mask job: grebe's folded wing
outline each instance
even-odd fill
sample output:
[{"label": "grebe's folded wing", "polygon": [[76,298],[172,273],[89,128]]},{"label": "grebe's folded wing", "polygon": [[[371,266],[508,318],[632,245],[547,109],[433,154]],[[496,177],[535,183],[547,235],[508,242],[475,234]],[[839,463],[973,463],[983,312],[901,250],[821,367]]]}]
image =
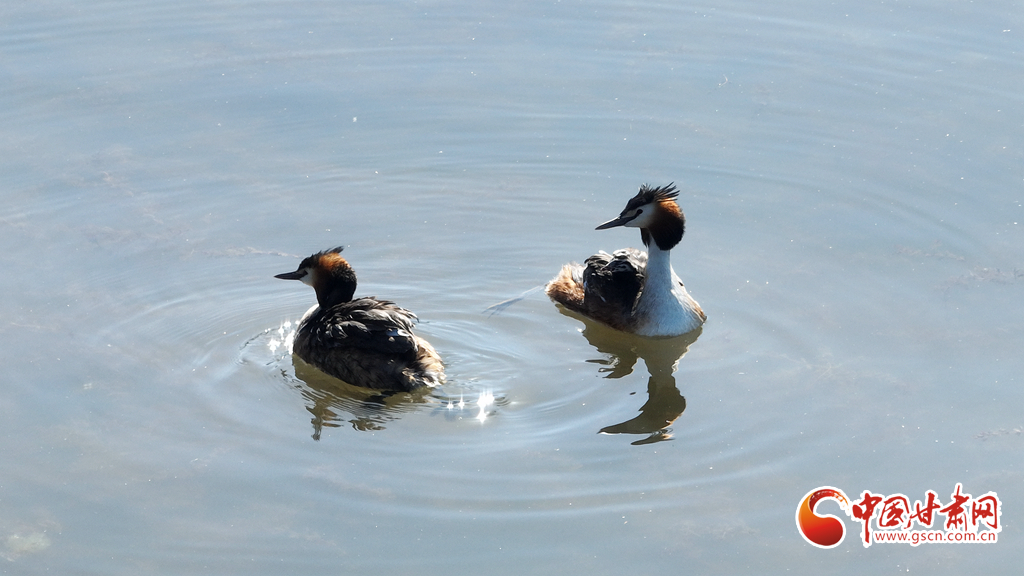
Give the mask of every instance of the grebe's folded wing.
[{"label": "grebe's folded wing", "polygon": [[612,255],[602,251],[586,259],[583,273],[584,289],[587,300],[598,299],[604,304],[621,306],[627,314],[631,311],[642,289],[647,257],[645,252],[630,248],[616,250]]},{"label": "grebe's folded wing", "polygon": [[311,336],[323,345],[329,347],[350,347],[390,354],[413,353],[417,350],[417,342],[412,330],[417,318],[412,312],[399,307],[392,302],[377,300],[373,298],[361,298],[339,304],[318,313],[323,320],[310,323],[314,326]]}]

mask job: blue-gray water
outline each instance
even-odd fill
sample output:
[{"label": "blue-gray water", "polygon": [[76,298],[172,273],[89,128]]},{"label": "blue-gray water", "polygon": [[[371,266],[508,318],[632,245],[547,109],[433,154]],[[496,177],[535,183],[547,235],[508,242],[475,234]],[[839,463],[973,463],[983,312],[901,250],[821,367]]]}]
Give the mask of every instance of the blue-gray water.
[{"label": "blue-gray water", "polygon": [[[0,8],[0,221],[4,387],[0,388],[0,573],[128,574],[465,573],[633,574],[638,572],[847,574],[1011,572],[1021,561],[1024,308],[1024,10],[1015,2],[666,3],[587,2],[9,2]],[[537,290],[494,316],[483,310],[545,283],[565,261],[640,243],[636,230],[592,230],[616,214],[641,183],[678,183],[689,226],[673,265],[710,317],[698,340],[652,344],[610,334],[563,315]],[[420,330],[447,360],[449,383],[437,394],[380,401],[293,366],[281,340],[314,299],[311,289],[272,278],[314,251],[341,244],[360,278],[360,294],[389,298],[419,313]],[[921,498],[931,489],[945,502],[958,481],[973,495],[995,490],[1003,501],[1001,542],[989,545],[859,545],[853,521],[840,548],[820,551],[801,540],[793,519],[799,498],[819,485]]]}]

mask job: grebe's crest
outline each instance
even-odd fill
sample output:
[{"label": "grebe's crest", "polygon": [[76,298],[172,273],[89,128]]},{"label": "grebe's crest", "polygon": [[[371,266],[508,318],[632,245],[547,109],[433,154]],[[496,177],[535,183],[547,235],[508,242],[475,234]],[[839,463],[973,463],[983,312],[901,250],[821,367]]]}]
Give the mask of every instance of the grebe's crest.
[{"label": "grebe's crest", "polygon": [[340,258],[340,253],[344,250],[344,246],[338,246],[333,248],[327,249],[317,253],[307,258],[307,260],[312,258],[323,257],[327,257],[330,255],[339,255],[338,258]]},{"label": "grebe's crest", "polygon": [[328,270],[333,270],[338,266],[350,267],[347,262],[340,254],[344,250],[344,246],[339,246],[313,254],[305,259],[299,264],[299,269],[313,269],[319,267]]},{"label": "grebe's crest", "polygon": [[627,202],[624,213],[642,206],[656,202],[676,204],[674,201],[678,196],[678,192],[673,182],[667,185],[660,187],[652,187],[647,184],[643,184],[636,195]]}]

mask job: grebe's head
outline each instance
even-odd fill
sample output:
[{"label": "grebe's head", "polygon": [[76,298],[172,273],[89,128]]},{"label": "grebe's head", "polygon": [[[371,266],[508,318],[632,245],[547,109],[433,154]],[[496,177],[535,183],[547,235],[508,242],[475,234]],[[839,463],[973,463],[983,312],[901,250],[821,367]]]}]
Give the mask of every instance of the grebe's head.
[{"label": "grebe's head", "polygon": [[350,301],[354,294],[357,283],[356,276],[353,270],[346,260],[339,255],[344,246],[340,246],[322,251],[303,259],[295,271],[276,275],[276,279],[299,280],[315,289],[320,307],[325,308],[340,303]]},{"label": "grebe's head", "polygon": [[621,226],[640,228],[643,242],[649,246],[652,238],[660,249],[669,250],[680,242],[685,230],[685,218],[676,201],[678,193],[673,183],[669,185],[655,188],[645,184],[641,186],[638,193],[628,201],[626,206],[618,217],[600,225],[595,229],[600,230]]}]

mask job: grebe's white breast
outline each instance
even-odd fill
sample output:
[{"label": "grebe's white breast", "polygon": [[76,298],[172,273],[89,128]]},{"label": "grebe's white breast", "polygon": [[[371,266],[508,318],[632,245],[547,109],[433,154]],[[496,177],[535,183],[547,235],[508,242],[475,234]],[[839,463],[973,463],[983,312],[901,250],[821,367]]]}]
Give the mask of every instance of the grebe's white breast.
[{"label": "grebe's white breast", "polygon": [[687,292],[682,282],[672,269],[669,258],[670,251],[660,249],[652,242],[648,249],[648,259],[646,267],[644,284],[634,312],[635,333],[645,336],[674,336],[696,330],[705,322],[705,315],[697,303]]}]

